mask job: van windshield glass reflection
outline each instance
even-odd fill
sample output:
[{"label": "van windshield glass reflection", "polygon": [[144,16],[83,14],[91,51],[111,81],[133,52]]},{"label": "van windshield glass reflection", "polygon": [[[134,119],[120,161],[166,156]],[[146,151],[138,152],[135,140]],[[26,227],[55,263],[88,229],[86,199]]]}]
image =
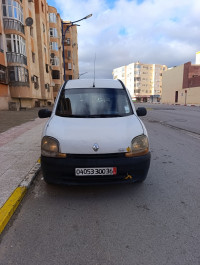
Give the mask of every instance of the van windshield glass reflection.
[{"label": "van windshield glass reflection", "polygon": [[69,89],[63,90],[60,96],[56,112],[56,115],[60,116],[69,117],[75,117],[79,118],[86,117],[92,118],[113,117],[119,117],[128,116],[132,114],[133,112],[131,107],[130,102],[125,90],[117,89],[105,89],[91,88],[85,89]]}]

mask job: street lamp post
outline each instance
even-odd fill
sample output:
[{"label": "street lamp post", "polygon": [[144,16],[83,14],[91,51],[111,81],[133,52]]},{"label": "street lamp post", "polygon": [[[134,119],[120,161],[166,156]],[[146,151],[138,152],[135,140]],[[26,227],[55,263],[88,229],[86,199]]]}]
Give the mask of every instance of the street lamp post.
[{"label": "street lamp post", "polygon": [[81,76],[88,73],[89,72],[85,72],[80,74],[79,75],[78,79],[80,79],[80,75]]},{"label": "street lamp post", "polygon": [[[83,18],[76,21],[71,22],[67,23],[66,21],[66,23],[62,21],[62,38],[63,54],[63,59],[64,75],[64,81],[66,81],[66,77],[65,72],[66,74],[65,63],[65,57],[64,46],[64,42],[66,33],[70,27],[75,26],[81,26],[76,24],[76,23],[85,19],[87,19],[91,17],[92,15],[93,14],[89,14],[89,15]],[[66,29],[64,31],[64,25],[67,25]]]}]

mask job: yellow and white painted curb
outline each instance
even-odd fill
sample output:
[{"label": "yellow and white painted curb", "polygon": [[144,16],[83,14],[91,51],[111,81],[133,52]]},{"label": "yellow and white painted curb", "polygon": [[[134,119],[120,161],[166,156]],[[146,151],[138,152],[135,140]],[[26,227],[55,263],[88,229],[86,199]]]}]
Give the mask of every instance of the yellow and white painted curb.
[{"label": "yellow and white painted curb", "polygon": [[5,203],[0,209],[0,235],[4,229],[15,211],[25,195],[27,191],[34,179],[36,177],[40,170],[40,157],[37,162],[34,166],[29,172],[23,180],[19,185],[13,192],[6,202]]}]

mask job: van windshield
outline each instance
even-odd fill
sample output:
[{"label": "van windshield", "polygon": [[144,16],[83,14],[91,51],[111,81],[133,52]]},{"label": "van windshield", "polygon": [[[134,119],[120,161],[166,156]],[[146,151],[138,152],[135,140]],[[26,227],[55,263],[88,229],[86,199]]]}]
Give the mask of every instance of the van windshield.
[{"label": "van windshield", "polygon": [[78,89],[67,89],[62,91],[59,99],[56,111],[56,115],[61,116],[68,117],[85,118],[83,117],[92,118],[117,117],[130,116],[128,115],[134,114],[128,97],[126,91],[121,89],[99,88],[87,88],[82,89],[76,88]]}]

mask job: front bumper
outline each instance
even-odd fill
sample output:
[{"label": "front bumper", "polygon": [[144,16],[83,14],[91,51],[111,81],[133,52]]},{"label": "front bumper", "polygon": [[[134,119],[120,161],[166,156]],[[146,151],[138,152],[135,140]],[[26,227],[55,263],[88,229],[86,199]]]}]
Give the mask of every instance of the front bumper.
[{"label": "front bumper", "polygon": [[[49,183],[77,185],[99,184],[114,183],[125,183],[130,182],[143,181],[146,177],[149,169],[150,163],[151,154],[149,153],[143,156],[127,158],[122,154],[88,155],[69,155],[65,158],[54,158],[41,156],[41,165],[45,181]],[[117,175],[85,176],[75,176],[75,168],[94,168],[98,168],[113,167],[117,167]]]}]

